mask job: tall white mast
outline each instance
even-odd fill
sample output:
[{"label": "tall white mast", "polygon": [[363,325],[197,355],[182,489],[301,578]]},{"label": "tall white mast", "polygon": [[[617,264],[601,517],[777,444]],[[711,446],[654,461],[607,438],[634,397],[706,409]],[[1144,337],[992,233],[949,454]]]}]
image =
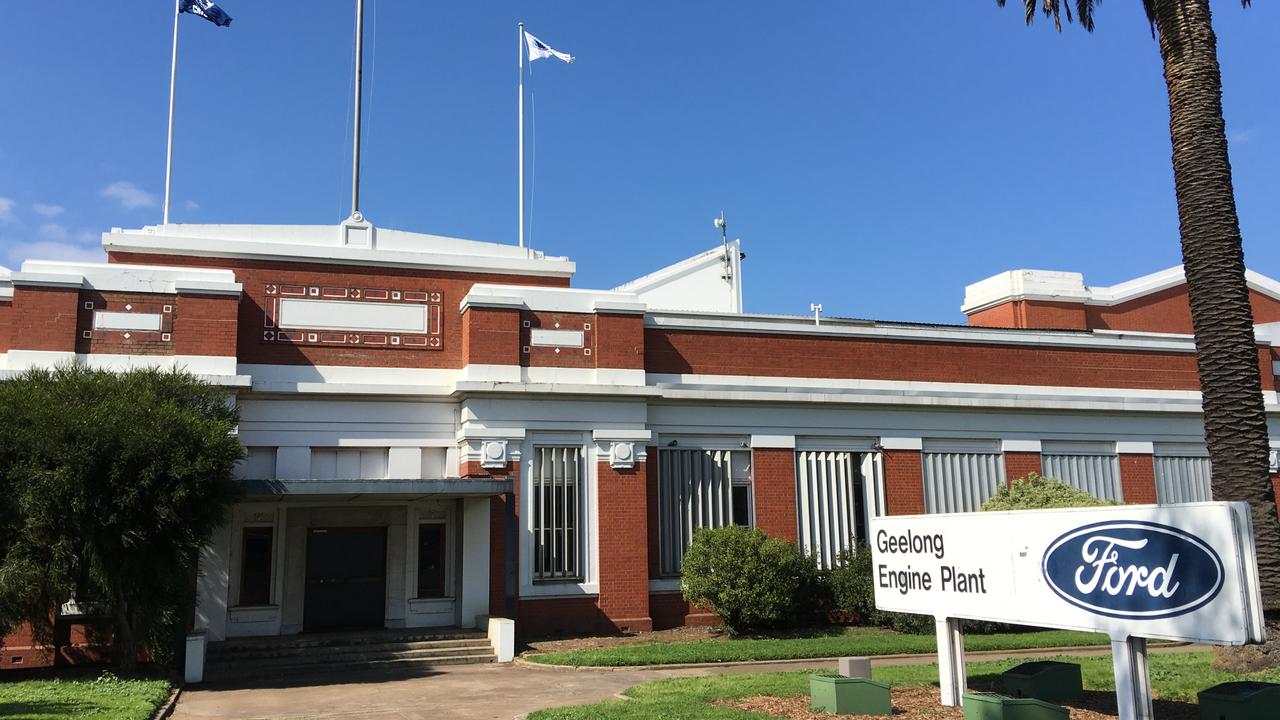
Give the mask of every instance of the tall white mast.
[{"label": "tall white mast", "polygon": [[354,87],[354,119],[353,142],[352,177],[352,199],[351,206],[353,219],[360,219],[359,204],[361,117],[362,79],[363,27],[364,0],[356,0],[356,29]]},{"label": "tall white mast", "polygon": [[176,66],[178,55],[178,41],[180,6],[181,0],[175,0],[171,68],[170,99],[169,105],[165,185],[163,207],[163,224],[168,225],[170,218],[171,180],[172,170],[174,129],[174,104],[176,81]]},{"label": "tall white mast", "polygon": [[524,181],[524,164],[525,160],[524,147],[524,93],[523,89],[524,73],[523,74],[525,34],[523,22],[518,22],[518,93],[519,97],[518,102],[518,213],[518,240],[520,248],[525,246],[525,215],[524,204],[525,200]]}]

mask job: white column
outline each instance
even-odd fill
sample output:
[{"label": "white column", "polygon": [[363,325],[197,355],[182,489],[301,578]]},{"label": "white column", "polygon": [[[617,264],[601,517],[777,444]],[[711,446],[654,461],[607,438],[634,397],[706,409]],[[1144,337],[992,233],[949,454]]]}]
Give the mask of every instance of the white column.
[{"label": "white column", "polygon": [[939,676],[942,706],[961,707],[963,694],[967,685],[963,638],[959,619],[936,619]]},{"label": "white column", "polygon": [[461,581],[458,593],[460,624],[464,627],[476,627],[477,616],[489,616],[490,542],[490,497],[466,497],[462,503],[462,564]]},{"label": "white column", "polygon": [[227,524],[214,531],[207,544],[201,551],[198,562],[195,629],[207,631],[209,641],[220,641],[225,639],[229,593],[229,557],[231,534],[231,526]]},{"label": "white column", "polygon": [[1112,640],[1113,665],[1119,716],[1120,720],[1153,720],[1153,711],[1147,653],[1147,643],[1145,638],[1130,637],[1126,640]]}]

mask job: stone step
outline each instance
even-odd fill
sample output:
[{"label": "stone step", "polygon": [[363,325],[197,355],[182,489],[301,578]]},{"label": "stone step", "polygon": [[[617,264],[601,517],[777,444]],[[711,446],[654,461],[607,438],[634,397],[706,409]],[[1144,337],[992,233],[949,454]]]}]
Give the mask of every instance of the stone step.
[{"label": "stone step", "polygon": [[440,667],[465,664],[493,663],[497,660],[493,654],[477,655],[448,655],[424,659],[416,658],[395,658],[354,663],[339,662],[302,664],[273,664],[260,667],[248,667],[236,664],[213,666],[206,667],[205,682],[222,682],[247,679],[268,680],[286,677],[293,679],[320,676],[327,676],[339,673],[354,675],[361,674],[393,673],[410,675],[427,673]]},{"label": "stone step", "polygon": [[235,638],[209,644],[208,651],[210,656],[265,648],[304,648],[362,646],[385,644],[397,644],[424,642],[444,642],[466,640],[488,640],[485,632],[463,631],[444,631],[424,629],[420,631],[409,630],[392,633],[384,632],[311,634],[246,638]]},{"label": "stone step", "polygon": [[209,667],[218,667],[271,668],[286,665],[305,665],[328,664],[355,665],[363,663],[400,659],[428,659],[440,657],[489,656],[494,655],[491,646],[486,644],[466,647],[433,647],[387,652],[353,652],[333,653],[325,651],[315,651],[305,654],[296,654],[272,656],[238,656],[234,658],[222,658],[209,662]]},{"label": "stone step", "polygon": [[482,648],[488,652],[492,648],[487,638],[402,641],[332,645],[258,644],[230,648],[211,646],[208,653],[208,662],[235,661],[264,658],[280,658],[319,655],[337,656],[347,654],[393,653],[425,650],[446,649]]}]

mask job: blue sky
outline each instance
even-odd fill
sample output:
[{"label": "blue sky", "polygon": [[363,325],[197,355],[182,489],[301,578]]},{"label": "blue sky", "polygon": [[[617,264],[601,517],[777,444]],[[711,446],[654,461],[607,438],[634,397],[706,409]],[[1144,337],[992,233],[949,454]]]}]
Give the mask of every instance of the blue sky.
[{"label": "blue sky", "polygon": [[[711,219],[723,209],[749,256],[744,270],[748,311],[805,314],[813,301],[834,315],[958,323],[964,285],[1006,269],[1024,267],[1084,272],[1089,284],[1112,284],[1180,262],[1164,89],[1158,52],[1136,1],[1104,3],[1092,36],[1073,26],[1058,35],[1046,21],[1024,28],[1020,9],[987,3],[540,2],[428,3],[405,0],[366,0],[366,101],[362,210],[379,226],[515,243],[516,21],[578,60],[572,67],[542,59],[533,68],[533,247],[577,259],[579,287],[609,287],[719,243]],[[24,258],[94,258],[101,230],[159,223],[172,19],[169,0],[86,5],[61,1],[7,4],[0,40],[7,98],[0,110],[0,263],[13,268]],[[224,0],[233,27],[219,28],[189,15],[182,18],[173,221],[218,223],[336,223],[348,214],[353,0],[301,3]],[[1280,106],[1275,98],[1280,4],[1215,2],[1232,159],[1248,264],[1265,275],[1280,276]]]}]

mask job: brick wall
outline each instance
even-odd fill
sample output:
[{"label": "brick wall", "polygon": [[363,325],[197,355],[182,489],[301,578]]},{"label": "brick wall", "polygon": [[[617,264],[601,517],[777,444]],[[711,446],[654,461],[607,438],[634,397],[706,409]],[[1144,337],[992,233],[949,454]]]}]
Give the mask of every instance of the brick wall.
[{"label": "brick wall", "polygon": [[462,314],[461,350],[463,363],[506,365],[515,365],[521,362],[521,343],[520,312],[514,309],[482,308],[472,307]]},{"label": "brick wall", "polygon": [[6,300],[0,301],[0,353],[7,353],[11,345],[11,340],[13,317],[13,302]]},{"label": "brick wall", "polygon": [[[475,283],[488,283],[567,287],[570,279],[496,274],[431,271],[406,268],[353,266],[236,258],[210,258],[139,253],[108,252],[108,262],[232,269],[244,287],[244,296],[239,304],[237,356],[243,363],[339,365],[368,367],[459,368],[465,364],[462,336],[462,318],[457,311],[460,301]],[[266,286],[279,284],[433,292],[441,294],[443,341],[439,350],[392,347],[328,347],[264,342]]]},{"label": "brick wall", "polygon": [[506,509],[507,495],[491,496],[490,503],[490,533],[489,612],[492,617],[508,617],[506,605],[506,528],[507,520]]},{"label": "brick wall", "polygon": [[652,629],[648,600],[648,554],[647,463],[638,463],[636,468],[628,470],[612,469],[606,461],[598,464],[599,570],[599,589],[598,608],[614,630],[643,631]]},{"label": "brick wall", "polygon": [[596,367],[620,369],[644,369],[644,334],[643,315],[596,314],[597,346],[595,351]]},{"label": "brick wall", "polygon": [[648,372],[923,381],[1085,387],[1110,387],[1148,389],[1199,390],[1194,354],[1088,350],[1070,348],[975,344],[898,340],[705,332],[647,327],[645,334],[645,367]]},{"label": "brick wall", "polygon": [[1084,329],[1088,328],[1084,304],[1062,302],[1021,300],[1014,300],[968,315],[970,326],[1016,328],[1061,329]]},{"label": "brick wall", "polygon": [[[525,311],[520,314],[521,332],[518,342],[520,349],[520,365],[538,367],[594,368],[596,363],[595,353],[598,349],[598,334],[594,314]],[[530,342],[533,329],[556,330],[575,330],[583,332],[583,348],[566,347],[535,346]],[[527,346],[529,353],[522,352]]]},{"label": "brick wall", "polygon": [[11,349],[60,352],[74,352],[76,348],[80,301],[80,291],[76,288],[20,286],[15,288],[12,312],[12,336]]},{"label": "brick wall", "polygon": [[34,638],[29,625],[23,623],[7,635],[0,637],[0,671],[48,667],[58,665],[96,664],[108,661],[110,654],[110,625],[79,622],[67,623],[59,622],[56,632],[62,635],[60,653],[55,656],[54,649],[43,645]]},{"label": "brick wall", "polygon": [[714,626],[719,624],[715,614],[708,609],[701,607],[691,607],[683,598],[679,592],[650,593],[649,604],[655,630],[669,629],[683,626],[698,627]]},{"label": "brick wall", "polygon": [[647,460],[645,464],[646,496],[646,507],[648,519],[647,536],[648,561],[649,577],[653,579],[661,578],[660,557],[659,522],[658,450],[657,446],[648,446],[647,451]]},{"label": "brick wall", "polygon": [[1155,481],[1153,456],[1148,454],[1133,454],[1125,453],[1119,455],[1119,461],[1123,498],[1125,504],[1153,504],[1157,502]]},{"label": "brick wall", "polygon": [[791,449],[760,449],[753,450],[753,477],[755,509],[755,526],[772,536],[795,543],[797,539],[797,509],[795,467],[795,451]]},{"label": "brick wall", "polygon": [[174,353],[180,355],[195,355],[232,357],[236,355],[239,297],[227,295],[182,295],[177,300],[176,315],[174,319]]},{"label": "brick wall", "polygon": [[884,450],[883,457],[887,514],[894,515],[921,514],[925,512],[921,453],[917,450]]},{"label": "brick wall", "polygon": [[1039,452],[1004,452],[1004,460],[1007,480],[1011,483],[1015,480],[1020,479],[1033,472],[1038,474],[1042,473],[1041,457]]}]

